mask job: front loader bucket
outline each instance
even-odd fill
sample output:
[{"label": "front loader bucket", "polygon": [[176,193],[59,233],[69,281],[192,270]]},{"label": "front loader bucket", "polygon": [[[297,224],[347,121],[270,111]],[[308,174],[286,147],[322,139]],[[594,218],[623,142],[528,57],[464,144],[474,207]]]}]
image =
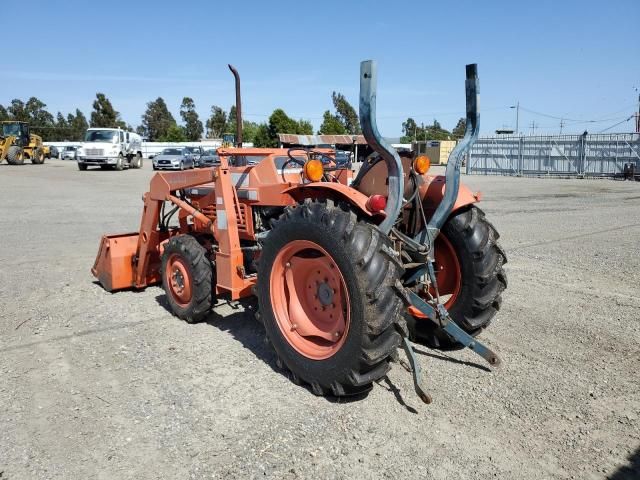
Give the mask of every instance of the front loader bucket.
[{"label": "front loader bucket", "polygon": [[92,274],[96,277],[105,290],[110,292],[134,287],[134,257],[136,253],[139,235],[135,233],[102,236],[98,253],[93,267],[91,270]]}]

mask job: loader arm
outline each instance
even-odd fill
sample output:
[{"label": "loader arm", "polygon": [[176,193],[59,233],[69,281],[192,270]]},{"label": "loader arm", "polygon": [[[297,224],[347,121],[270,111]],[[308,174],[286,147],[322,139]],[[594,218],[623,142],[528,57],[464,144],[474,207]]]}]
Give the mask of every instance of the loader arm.
[{"label": "loader arm", "polygon": [[[161,245],[173,236],[190,232],[190,226],[185,223],[176,228],[158,229],[163,202],[170,202],[181,210],[185,216],[192,216],[204,225],[215,240],[218,247],[215,254],[217,292],[228,291],[234,300],[248,294],[255,281],[255,277],[245,275],[237,222],[238,198],[232,183],[227,160],[222,157],[220,166],[184,172],[158,173],[151,179],[149,191],[143,195],[144,207],[138,232],[121,235],[104,236],[92,272],[108,291],[130,288],[141,289],[161,281],[160,263]],[[178,197],[176,192],[187,188],[214,182],[215,200],[217,211],[215,222],[186,201]]]}]

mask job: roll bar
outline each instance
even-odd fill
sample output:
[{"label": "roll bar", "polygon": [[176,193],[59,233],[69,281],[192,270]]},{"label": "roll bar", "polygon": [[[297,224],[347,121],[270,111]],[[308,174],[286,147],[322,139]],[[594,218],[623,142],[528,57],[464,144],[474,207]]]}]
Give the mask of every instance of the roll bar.
[{"label": "roll bar", "polygon": [[466,117],[465,134],[452,151],[449,156],[445,174],[445,191],[442,199],[426,227],[418,233],[414,239],[423,245],[426,243],[431,252],[433,248],[433,244],[443,225],[451,213],[458,196],[462,163],[465,154],[469,152],[471,147],[475,142],[479,134],[480,117],[478,109],[479,101],[479,81],[477,73],[477,64],[468,64],[466,68],[465,92],[466,96]]},{"label": "roll bar", "polygon": [[380,223],[379,227],[386,235],[390,232],[398,217],[402,206],[403,184],[403,169],[400,157],[395,150],[383,139],[378,130],[376,122],[377,65],[375,61],[368,60],[361,62],[360,71],[360,83],[359,116],[362,131],[366,141],[386,162],[388,171],[388,194],[385,219]]}]

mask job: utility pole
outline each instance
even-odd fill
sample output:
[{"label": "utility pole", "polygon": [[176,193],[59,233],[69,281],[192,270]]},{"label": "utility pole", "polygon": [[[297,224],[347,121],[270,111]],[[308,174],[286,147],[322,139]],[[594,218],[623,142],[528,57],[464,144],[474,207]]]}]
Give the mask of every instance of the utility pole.
[{"label": "utility pole", "polygon": [[515,131],[516,135],[519,135],[519,102],[518,100],[515,106],[510,106],[511,109],[516,109],[516,129]]},{"label": "utility pole", "polygon": [[530,126],[532,133],[532,135],[535,135],[535,131],[537,127],[536,122],[534,121],[532,121]]},{"label": "utility pole", "polygon": [[564,122],[562,118],[560,120],[560,130],[559,134],[562,135],[563,125],[564,127]]},{"label": "utility pole", "polygon": [[640,94],[639,92],[638,99],[638,110],[635,115],[636,119],[636,133],[640,133]]}]

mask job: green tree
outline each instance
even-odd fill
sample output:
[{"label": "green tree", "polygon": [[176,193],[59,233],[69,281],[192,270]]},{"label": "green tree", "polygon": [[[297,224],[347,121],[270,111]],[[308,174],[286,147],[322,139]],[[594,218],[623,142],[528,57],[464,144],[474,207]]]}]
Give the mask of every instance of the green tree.
[{"label": "green tree", "polygon": [[24,102],[18,99],[13,99],[10,105],[7,109],[11,120],[28,122],[30,120],[27,111],[26,111]]},{"label": "green tree", "polygon": [[147,133],[145,127],[142,125],[138,125],[135,130],[136,133],[142,137],[146,138],[147,137]]},{"label": "green tree", "polygon": [[260,123],[257,127],[254,138],[253,139],[253,143],[255,147],[268,147],[272,146],[271,143],[271,139],[269,133],[269,126],[265,123]]},{"label": "green tree", "polygon": [[183,142],[187,141],[186,133],[184,128],[176,124],[172,124],[167,130],[164,136],[160,138],[160,141],[167,142]]},{"label": "green tree", "polygon": [[35,97],[31,97],[26,103],[22,112],[21,115],[30,125],[32,132],[41,136],[45,140],[50,140],[55,133],[54,129],[55,123],[53,115],[45,109],[46,104]]},{"label": "green tree", "polygon": [[428,140],[447,140],[452,138],[452,134],[448,130],[444,129],[438,121],[434,119],[433,124],[425,126],[423,123],[419,127],[413,118],[409,117],[406,121],[402,123],[402,129],[404,134],[399,141],[402,143],[410,143],[417,140],[421,141]]},{"label": "green tree", "polygon": [[96,93],[96,99],[93,103],[93,110],[91,114],[91,119],[90,123],[92,127],[115,128],[114,127],[126,128],[125,123],[121,120],[119,112],[115,110],[110,101],[103,93]]},{"label": "green tree", "polygon": [[243,121],[243,142],[251,143],[255,143],[255,138],[258,131],[259,127],[258,123],[249,121]]},{"label": "green tree", "polygon": [[340,120],[337,115],[334,115],[328,110],[323,113],[323,122],[320,127],[318,134],[332,135],[338,135],[347,134],[347,130],[343,124]]},{"label": "green tree", "polygon": [[4,106],[0,105],[0,121],[2,121],[9,120],[10,118],[9,112],[7,110]]},{"label": "green tree", "polygon": [[158,141],[166,136],[170,128],[176,125],[176,121],[169,111],[163,97],[159,97],[154,101],[147,103],[147,108],[142,117],[142,125],[146,132],[150,141]]},{"label": "green tree", "polygon": [[203,133],[203,125],[199,118],[195,108],[195,102],[189,97],[184,97],[180,109],[180,114],[185,124],[184,130],[188,141],[197,141],[201,140]]},{"label": "green tree", "polygon": [[86,131],[89,127],[88,121],[83,113],[78,109],[76,109],[75,114],[68,114],[67,118],[67,122],[69,126],[69,140],[75,141],[79,141],[83,139]]},{"label": "green tree", "polygon": [[426,137],[427,140],[448,140],[452,138],[452,134],[448,130],[444,129],[438,121],[434,118],[433,124],[424,128],[422,136],[417,138],[421,139]]},{"label": "green tree", "polygon": [[60,141],[64,140],[70,136],[70,128],[66,118],[62,113],[58,111],[56,117],[55,124],[55,128],[54,132],[52,136],[52,140]]},{"label": "green tree", "polygon": [[464,118],[460,118],[452,131],[452,135],[454,139],[459,139],[463,137],[465,132],[466,124],[466,119]]},{"label": "green tree", "polygon": [[235,134],[236,132],[237,115],[236,106],[232,105],[230,108],[227,118],[227,123],[225,129],[222,133],[231,133]]},{"label": "green tree", "polygon": [[417,137],[417,131],[418,127],[414,119],[409,116],[406,121],[402,123],[402,130],[404,134],[399,141],[402,143],[410,143],[414,141]]},{"label": "green tree", "polygon": [[297,121],[296,132],[297,134],[306,135],[313,135],[313,126],[310,121],[304,120],[305,119],[301,119]]},{"label": "green tree", "polygon": [[281,109],[275,109],[269,118],[268,125],[268,136],[267,147],[277,147],[279,142],[278,137],[278,133],[297,133],[298,126],[298,122],[290,117]]},{"label": "green tree", "polygon": [[211,108],[211,113],[209,118],[206,122],[207,132],[207,138],[221,138],[223,133],[225,133],[227,124],[227,115],[225,111],[219,106],[213,105]]},{"label": "green tree", "polygon": [[346,129],[347,133],[353,135],[361,133],[358,114],[351,104],[346,99],[342,94],[334,91],[332,94],[332,100],[337,113],[337,117]]},{"label": "green tree", "polygon": [[313,125],[308,121],[303,119],[299,120],[292,119],[281,109],[275,109],[269,118],[269,120],[266,133],[259,125],[256,135],[261,147],[277,147],[279,143],[278,134],[283,133],[309,135],[313,135]]}]

